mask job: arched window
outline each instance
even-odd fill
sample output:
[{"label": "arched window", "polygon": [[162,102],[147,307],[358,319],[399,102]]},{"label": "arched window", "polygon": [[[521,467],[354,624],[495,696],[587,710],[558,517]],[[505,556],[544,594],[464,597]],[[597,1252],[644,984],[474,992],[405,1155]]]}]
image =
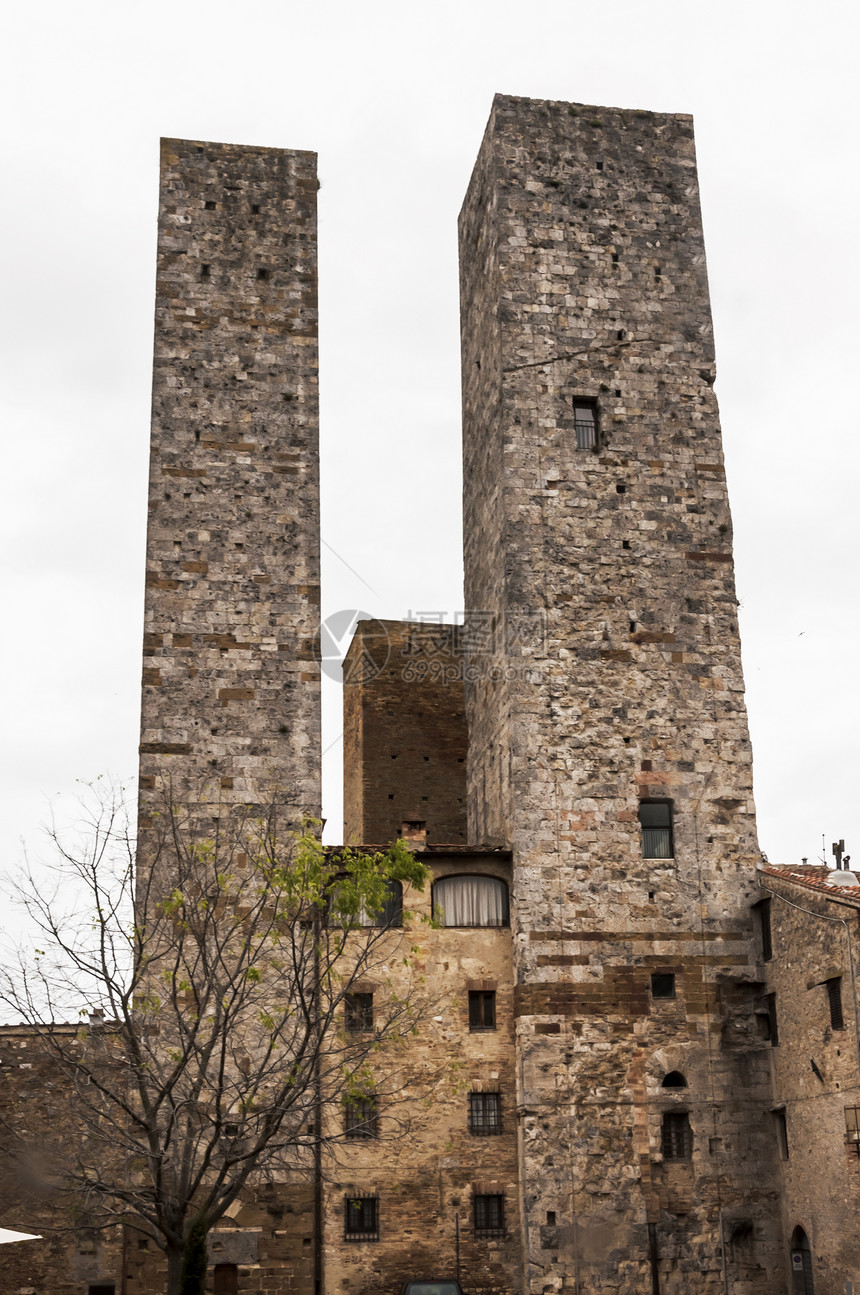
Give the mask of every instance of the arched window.
[{"label": "arched window", "polygon": [[666,1074],[662,1082],[662,1088],[687,1088],[687,1083],[685,1076],[680,1072],[676,1070]]},{"label": "arched window", "polygon": [[811,1249],[807,1235],[802,1227],[796,1226],[792,1234],[791,1241],[791,1255],[792,1289],[793,1295],[814,1295],[812,1260]]},{"label": "arched window", "polygon": [[433,885],[433,907],[444,927],[505,927],[509,923],[508,900],[508,889],[504,881],[491,876],[461,874],[442,878]]}]

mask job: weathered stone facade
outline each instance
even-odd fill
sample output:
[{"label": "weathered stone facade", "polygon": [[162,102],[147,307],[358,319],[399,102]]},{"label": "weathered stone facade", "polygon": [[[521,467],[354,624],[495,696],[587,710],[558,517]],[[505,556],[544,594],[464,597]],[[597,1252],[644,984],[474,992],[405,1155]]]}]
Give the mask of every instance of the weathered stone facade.
[{"label": "weathered stone facade", "polygon": [[343,665],[344,767],[344,842],[383,843],[397,839],[406,820],[423,822],[429,843],[466,844],[466,765],[467,743],[462,655],[458,626],[372,620],[359,621]]},{"label": "weathered stone facade", "polygon": [[319,625],[319,521],[316,158],[312,153],[167,140],[162,143],[147,560],[140,779],[143,814],[155,788],[168,780],[181,796],[242,803],[267,800],[275,793],[290,797],[298,814],[320,812],[319,672],[314,647]]},{"label": "weathered stone facade", "polygon": [[[478,842],[502,841],[513,847],[513,915],[529,1290],[684,1291],[782,1289],[783,1253],[775,1221],[776,1177],[760,1114],[768,1083],[766,1058],[747,1046],[753,1023],[755,966],[749,913],[758,856],[731,553],[731,532],[713,379],[714,357],[690,117],[497,97],[461,216],[466,606],[495,631],[494,649],[469,658],[481,677],[467,688],[470,834]],[[669,807],[669,841],[649,858],[637,816],[643,801]],[[660,1126],[672,1109],[688,1117],[693,1144],[670,1164]],[[549,1260],[535,1224],[549,1211],[559,1220],[559,1249]],[[675,976],[674,998],[658,1001],[650,984],[653,973]],[[742,1256],[725,1239],[739,1222],[750,1239]],[[685,1088],[666,1092],[661,1081],[681,1071]]]},{"label": "weathered stone facade", "polygon": [[857,1243],[857,1220],[860,1213],[860,1066],[858,1060],[860,901],[860,879],[856,874],[819,868],[797,869],[765,866],[759,871],[762,901],[758,908],[759,946],[764,972],[758,1019],[772,1068],[771,1136],[780,1153],[782,1216],[792,1267],[790,1290],[801,1295],[848,1295],[860,1289],[860,1250]]}]

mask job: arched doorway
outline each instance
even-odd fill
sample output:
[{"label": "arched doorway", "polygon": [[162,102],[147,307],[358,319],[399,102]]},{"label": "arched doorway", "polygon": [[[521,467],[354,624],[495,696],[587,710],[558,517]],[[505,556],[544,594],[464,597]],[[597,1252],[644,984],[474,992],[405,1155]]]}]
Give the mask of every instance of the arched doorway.
[{"label": "arched doorway", "polygon": [[794,1230],[791,1239],[791,1255],[792,1289],[793,1295],[814,1295],[814,1290],[811,1249],[808,1238],[802,1227],[798,1226]]}]

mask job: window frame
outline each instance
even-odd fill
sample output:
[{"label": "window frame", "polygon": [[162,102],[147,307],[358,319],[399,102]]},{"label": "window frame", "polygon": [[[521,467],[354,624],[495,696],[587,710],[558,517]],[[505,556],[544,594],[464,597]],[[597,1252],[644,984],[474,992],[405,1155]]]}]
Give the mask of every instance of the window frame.
[{"label": "window frame", "polygon": [[[470,1032],[491,1032],[497,1030],[496,1015],[496,990],[468,990],[468,1015]],[[476,1003],[479,1009],[473,1013],[473,1007]],[[492,1018],[488,1023],[487,1019],[488,1015]],[[480,1021],[476,1021],[475,1017],[480,1017]],[[488,1004],[491,1010],[487,1012]]]},{"label": "window frame", "polygon": [[[643,859],[661,861],[675,859],[674,812],[673,800],[666,798],[658,798],[646,797],[639,800],[638,805],[637,817],[640,829],[640,846]],[[666,807],[668,824],[645,824],[642,820],[642,808],[651,807]],[[645,832],[665,832],[668,845],[668,853],[650,853],[649,849],[653,849],[653,843],[648,843]]]},{"label": "window frame", "polygon": [[830,1028],[835,1031],[841,1031],[845,1029],[842,995],[842,975],[831,977],[823,982],[827,993],[830,1021]]},{"label": "window frame", "polygon": [[[576,446],[577,451],[597,453],[600,449],[600,425],[598,400],[590,397],[573,396],[571,400]],[[588,411],[592,417],[583,420],[577,416],[579,410]],[[590,434],[585,430],[590,428]]]},{"label": "window frame", "polygon": [[[379,1241],[380,1227],[379,1196],[373,1192],[365,1195],[355,1194],[344,1195],[344,1240],[351,1243],[365,1241]],[[351,1207],[360,1204],[360,1219],[356,1217],[356,1213],[351,1213]],[[352,1217],[360,1226],[350,1227],[350,1221]]]},{"label": "window frame", "polygon": [[357,1096],[344,1098],[344,1136],[351,1140],[362,1140],[379,1138],[379,1108],[377,1096],[373,1092]]},{"label": "window frame", "polygon": [[753,908],[758,921],[758,930],[762,953],[762,961],[767,962],[773,959],[773,941],[771,899],[765,898],[756,903]]},{"label": "window frame", "polygon": [[479,1237],[506,1237],[505,1220],[505,1196],[501,1193],[473,1193],[473,1203],[472,1214],[474,1236]]},{"label": "window frame", "polygon": [[[431,903],[434,916],[438,916],[443,929],[500,930],[510,928],[510,890],[506,880],[494,874],[453,872],[434,878],[431,890]],[[503,895],[503,917],[500,923],[449,923],[445,921],[444,906],[437,900],[438,887],[459,880],[469,881],[478,880],[493,883],[500,888]]]},{"label": "window frame", "polygon": [[470,1135],[484,1137],[502,1135],[503,1125],[501,1091],[471,1091],[468,1096],[467,1121]]},{"label": "window frame", "polygon": [[790,1153],[787,1130],[787,1120],[785,1107],[772,1108],[771,1114],[773,1119],[780,1159],[786,1162],[790,1157]]},{"label": "window frame", "polygon": [[346,1031],[351,1034],[372,1033],[374,1028],[374,994],[370,991],[349,991],[344,994],[344,1022]]},{"label": "window frame", "polygon": [[661,1124],[661,1149],[663,1161],[669,1163],[684,1163],[692,1160],[693,1144],[692,1130],[688,1110],[667,1110],[662,1113]]}]

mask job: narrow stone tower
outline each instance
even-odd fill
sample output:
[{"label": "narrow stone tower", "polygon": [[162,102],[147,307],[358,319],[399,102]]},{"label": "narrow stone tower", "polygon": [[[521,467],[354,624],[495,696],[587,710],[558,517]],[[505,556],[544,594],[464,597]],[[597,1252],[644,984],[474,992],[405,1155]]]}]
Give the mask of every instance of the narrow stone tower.
[{"label": "narrow stone tower", "polygon": [[312,153],[168,140],[162,146],[154,364],[140,777],[142,807],[168,783],[175,799],[250,803],[283,796],[301,813],[320,814],[319,674],[313,648],[319,620],[319,538],[316,157]]},{"label": "narrow stone tower", "polygon": [[470,840],[511,846],[519,1056],[520,1172],[527,1224],[526,1291],[768,1292],[782,1290],[782,1258],[774,1223],[773,1137],[766,1118],[769,1044],[755,1035],[760,979],[750,922],[757,848],[726,489],[714,382],[715,366],[691,117],[497,97],[460,219],[466,600],[476,631],[468,667]]}]

